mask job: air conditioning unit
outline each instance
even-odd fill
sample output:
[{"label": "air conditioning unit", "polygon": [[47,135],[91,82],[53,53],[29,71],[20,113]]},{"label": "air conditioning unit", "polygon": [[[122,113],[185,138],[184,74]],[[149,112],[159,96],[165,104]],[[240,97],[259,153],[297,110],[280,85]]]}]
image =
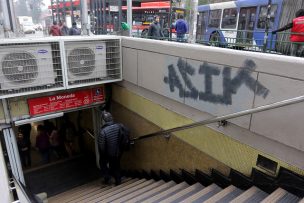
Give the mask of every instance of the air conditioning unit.
[{"label": "air conditioning unit", "polygon": [[47,44],[28,44],[11,44],[13,45],[7,44],[0,46],[0,90],[18,90],[23,88],[27,88],[31,87],[36,88],[39,86],[44,86],[51,85],[55,83],[55,76],[53,68],[53,64],[52,51],[51,45]]},{"label": "air conditioning unit", "polygon": [[107,68],[106,59],[106,42],[98,40],[100,41],[81,41],[83,42],[76,41],[72,42],[70,41],[65,42],[66,57],[68,81],[70,85],[74,83],[81,83],[81,81],[88,81],[92,80],[92,81],[104,78],[107,76],[106,66]]}]

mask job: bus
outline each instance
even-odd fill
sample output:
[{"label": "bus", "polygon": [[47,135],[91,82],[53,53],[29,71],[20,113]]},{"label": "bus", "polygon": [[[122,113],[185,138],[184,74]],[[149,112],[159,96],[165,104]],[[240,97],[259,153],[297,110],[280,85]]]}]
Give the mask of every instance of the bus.
[{"label": "bus", "polygon": [[[227,2],[219,3],[198,6],[199,15],[197,25],[197,42],[205,44],[227,47],[232,47],[260,50],[263,48],[267,17],[268,0],[239,0]],[[270,14],[269,33],[278,28],[280,24],[280,16],[282,9],[283,0],[272,0]],[[275,46],[275,36],[269,34],[267,48],[273,49]]]}]

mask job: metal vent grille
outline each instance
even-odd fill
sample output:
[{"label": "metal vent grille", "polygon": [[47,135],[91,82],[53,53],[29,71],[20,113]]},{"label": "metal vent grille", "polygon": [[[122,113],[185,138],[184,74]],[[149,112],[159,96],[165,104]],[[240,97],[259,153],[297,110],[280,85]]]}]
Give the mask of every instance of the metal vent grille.
[{"label": "metal vent grille", "polygon": [[121,63],[120,40],[116,40],[96,39],[97,40],[73,41],[68,41],[64,42],[65,48],[68,83],[68,87],[76,87],[113,82],[113,80],[121,80]]},{"label": "metal vent grille", "polygon": [[77,48],[75,49],[74,49],[69,53],[68,58],[69,63],[68,64],[68,71],[72,74],[76,76],[80,75],[85,76],[89,75],[93,73],[95,69],[95,54],[93,50],[89,48]]},{"label": "metal vent grille", "polygon": [[30,53],[23,51],[24,52],[16,53],[9,53],[3,57],[2,65],[2,69],[4,77],[9,81],[22,84],[23,83],[30,83],[37,79],[38,75],[38,68],[37,59]]},{"label": "metal vent grille", "polygon": [[64,88],[64,83],[59,42],[39,42],[35,43],[12,43],[0,44],[0,98],[5,98],[25,95],[58,90]]},{"label": "metal vent grille", "polygon": [[120,40],[109,40],[106,42],[107,46],[107,80],[115,80],[122,79],[121,62],[121,51]]}]

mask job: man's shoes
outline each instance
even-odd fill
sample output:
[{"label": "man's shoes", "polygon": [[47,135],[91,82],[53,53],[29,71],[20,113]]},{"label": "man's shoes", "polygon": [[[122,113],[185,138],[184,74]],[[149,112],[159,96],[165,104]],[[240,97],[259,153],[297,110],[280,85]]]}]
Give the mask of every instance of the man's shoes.
[{"label": "man's shoes", "polygon": [[108,185],[110,184],[110,178],[104,178],[103,182],[101,183]]}]

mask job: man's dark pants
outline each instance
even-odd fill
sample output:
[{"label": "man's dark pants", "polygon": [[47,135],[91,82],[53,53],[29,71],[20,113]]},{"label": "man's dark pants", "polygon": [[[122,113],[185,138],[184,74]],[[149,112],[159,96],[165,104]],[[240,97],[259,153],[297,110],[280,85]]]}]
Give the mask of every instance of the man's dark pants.
[{"label": "man's dark pants", "polygon": [[104,178],[104,182],[107,184],[110,181],[111,175],[113,176],[115,180],[115,184],[118,185],[121,183],[120,160],[120,156],[118,157],[111,157],[103,155],[101,156],[100,157],[100,164],[101,172]]}]

